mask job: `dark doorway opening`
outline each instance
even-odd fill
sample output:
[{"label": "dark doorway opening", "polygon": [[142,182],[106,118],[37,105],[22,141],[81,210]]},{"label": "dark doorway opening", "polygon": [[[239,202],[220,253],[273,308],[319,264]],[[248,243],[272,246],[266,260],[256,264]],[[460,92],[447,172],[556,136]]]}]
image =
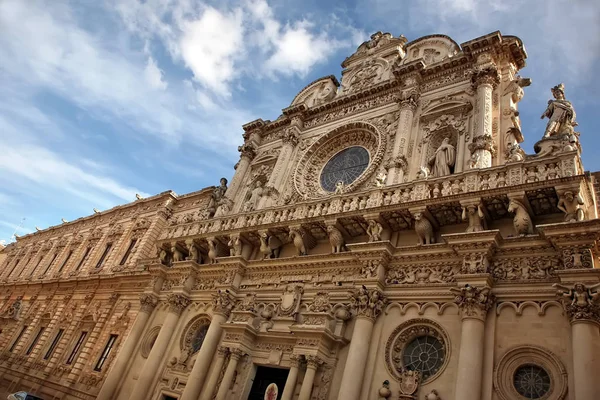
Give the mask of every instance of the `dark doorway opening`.
[{"label": "dark doorway opening", "polygon": [[283,369],[260,366],[258,366],[252,387],[249,395],[248,400],[264,400],[265,392],[271,383],[275,383],[278,388],[278,393],[277,400],[280,400],[282,395],[286,380],[289,373],[289,369]]},{"label": "dark doorway opening", "polygon": [[175,397],[163,394],[163,396],[162,400],[179,400]]}]

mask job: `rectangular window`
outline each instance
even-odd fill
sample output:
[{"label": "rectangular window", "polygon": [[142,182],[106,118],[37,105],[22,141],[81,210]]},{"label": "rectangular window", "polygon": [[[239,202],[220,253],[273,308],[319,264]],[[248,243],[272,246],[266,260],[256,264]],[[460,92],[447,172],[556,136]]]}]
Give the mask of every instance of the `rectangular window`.
[{"label": "rectangular window", "polygon": [[68,262],[73,253],[73,250],[70,250],[66,258],[61,265],[58,271],[59,272],[61,272],[65,266]]},{"label": "rectangular window", "polygon": [[42,276],[45,276],[48,271],[56,259],[58,255],[58,253],[55,253],[52,258],[52,259],[48,265],[47,266]]},{"label": "rectangular window", "polygon": [[124,265],[129,257],[134,247],[137,242],[137,239],[135,238],[133,239],[132,239],[128,248],[121,260],[119,264],[120,265]]},{"label": "rectangular window", "polygon": [[106,247],[103,253],[96,266],[96,268],[100,268],[104,262],[110,251],[112,247],[112,243],[107,243]]},{"label": "rectangular window", "polygon": [[26,352],[26,355],[29,355],[33,350],[40,338],[45,329],[45,327],[41,327],[36,335],[34,339],[31,343]]},{"label": "rectangular window", "polygon": [[113,334],[111,334],[105,347],[95,367],[94,366],[94,371],[100,372],[111,351],[118,336],[119,335]]},{"label": "rectangular window", "polygon": [[13,352],[13,351],[21,339],[23,335],[28,327],[29,326],[23,326],[19,334],[11,346],[9,350],[9,352]]},{"label": "rectangular window", "polygon": [[48,360],[51,356],[53,352],[58,344],[64,332],[64,330],[63,329],[59,329],[51,345],[47,351],[44,357],[44,360]]},{"label": "rectangular window", "polygon": [[79,263],[76,269],[76,271],[80,269],[87,259],[91,250],[91,247],[88,247],[85,252],[83,257]]},{"label": "rectangular window", "polygon": [[67,358],[66,364],[68,365],[72,364],[76,357],[83,344],[85,341],[88,332],[84,331],[82,331],[82,332],[68,359]]}]

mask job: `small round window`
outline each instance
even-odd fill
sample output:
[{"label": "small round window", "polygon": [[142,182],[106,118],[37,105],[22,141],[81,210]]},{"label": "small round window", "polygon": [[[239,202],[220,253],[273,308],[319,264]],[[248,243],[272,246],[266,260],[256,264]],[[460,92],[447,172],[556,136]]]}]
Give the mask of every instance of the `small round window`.
[{"label": "small round window", "polygon": [[421,336],[415,338],[407,344],[402,353],[402,360],[403,364],[406,369],[420,371],[423,380],[427,379],[431,376],[436,374],[443,364],[445,355],[443,343],[438,339],[432,336]]},{"label": "small round window", "polygon": [[208,325],[201,325],[195,333],[191,341],[191,343],[192,353],[196,353],[201,347],[206,336],[208,329]]},{"label": "small round window", "polygon": [[550,377],[546,370],[536,365],[522,365],[514,372],[514,386],[518,393],[527,399],[541,399],[550,391],[551,383]]},{"label": "small round window", "polygon": [[338,153],[329,160],[323,169],[321,174],[320,181],[322,188],[329,192],[334,192],[336,188],[336,184],[341,181],[345,185],[349,185],[355,181],[368,167],[370,159],[369,153],[363,146],[354,146],[345,149]]}]

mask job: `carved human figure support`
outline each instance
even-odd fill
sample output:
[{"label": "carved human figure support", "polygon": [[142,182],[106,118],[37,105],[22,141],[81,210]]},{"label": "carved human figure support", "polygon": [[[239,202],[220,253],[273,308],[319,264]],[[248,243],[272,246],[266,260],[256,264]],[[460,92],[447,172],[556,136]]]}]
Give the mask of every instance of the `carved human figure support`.
[{"label": "carved human figure support", "polygon": [[544,138],[548,138],[555,135],[574,135],[574,127],[578,125],[575,121],[576,114],[571,102],[565,99],[564,84],[561,83],[551,89],[554,100],[549,100],[547,108],[542,115],[541,119],[547,117],[549,120],[544,134]]},{"label": "carved human figure support", "polygon": [[[209,368],[222,335],[222,326],[227,320],[235,304],[235,298],[228,290],[223,291],[219,290],[212,296],[212,311],[213,315],[207,332],[195,362],[180,400],[197,400],[204,385]],[[212,399],[212,390],[206,390],[203,394],[202,400]]]},{"label": "carved human figure support", "polygon": [[192,239],[188,240],[186,240],[186,246],[189,254],[187,258],[185,259],[200,263],[202,262],[198,247]]},{"label": "carved human figure support", "polygon": [[345,241],[341,231],[332,225],[327,226],[327,231],[329,236],[329,240],[331,245],[331,249],[332,253],[339,253],[345,250]]},{"label": "carved human figure support", "polygon": [[358,400],[360,396],[373,328],[375,321],[382,311],[387,303],[387,299],[383,295],[378,289],[367,289],[364,285],[362,287],[350,293],[350,302],[353,312],[356,316],[356,320],[345,365],[338,396],[338,400]]},{"label": "carved human figure support", "polygon": [[417,212],[414,214],[415,224],[415,231],[417,234],[419,240],[417,245],[431,244],[435,243],[435,238],[434,233],[433,226],[426,216],[421,212]]},{"label": "carved human figure support", "polygon": [[565,217],[564,218],[565,222],[572,222],[583,221],[585,218],[585,213],[583,208],[584,202],[583,198],[579,192],[575,193],[574,191],[566,191],[561,194],[557,206],[558,209],[565,213]]},{"label": "carved human figure support", "polygon": [[530,235],[534,233],[533,227],[533,223],[528,211],[524,204],[519,200],[515,199],[511,199],[508,208],[508,212],[514,213],[513,223],[516,233],[520,236]]},{"label": "carved human figure support", "polygon": [[381,235],[383,231],[383,227],[381,223],[375,220],[369,220],[366,232],[369,237],[369,242],[372,242],[381,241]]},{"label": "carved human figure support", "polygon": [[345,183],[342,181],[338,181],[335,186],[335,190],[334,194],[339,195],[343,194],[345,190]]},{"label": "carved human figure support", "polygon": [[476,124],[477,129],[474,133],[472,142],[468,146],[474,161],[472,168],[488,168],[492,166],[492,161],[493,141],[492,136],[493,114],[493,91],[500,81],[500,77],[497,68],[493,66],[475,69],[472,78],[472,84],[476,87],[478,111]]},{"label": "carved human figure support", "polygon": [[385,186],[386,185],[387,175],[385,172],[381,171],[382,172],[379,172],[375,178],[375,186],[379,188],[381,188]]},{"label": "carved human figure support", "polygon": [[241,256],[242,254],[243,245],[239,234],[235,234],[230,236],[230,241],[229,239],[228,244],[230,251],[230,256]]},{"label": "carved human figure support", "polygon": [[139,377],[130,397],[129,400],[146,400],[148,397],[148,391],[152,386],[152,382],[161,364],[166,351],[176,328],[180,316],[183,311],[191,302],[189,298],[181,294],[171,294],[166,298],[169,306],[168,312],[164,320],[157,338],[141,371]]},{"label": "carved human figure support", "polygon": [[440,145],[429,159],[428,164],[430,167],[431,175],[434,177],[446,176],[451,174],[456,160],[456,152],[454,146],[450,144],[450,138],[445,137]]},{"label": "carved human figure support", "polygon": [[450,289],[455,296],[455,302],[459,307],[462,322],[461,335],[455,393],[455,399],[477,399],[481,398],[485,332],[485,321],[488,310],[493,306],[495,299],[490,287],[475,287],[467,284],[463,287]]},{"label": "carved human figure support", "polygon": [[485,217],[482,210],[481,205],[475,205],[474,204],[463,207],[462,218],[464,220],[468,220],[468,227],[466,231],[468,233],[479,232],[485,230]]},{"label": "carved human figure support", "polygon": [[557,289],[557,296],[562,302],[571,324],[571,330],[573,362],[574,395],[576,399],[595,398],[600,391],[600,382],[597,377],[596,368],[600,355],[597,344],[600,340],[600,302],[599,283],[589,286],[579,282],[570,287],[559,284],[552,285]]}]

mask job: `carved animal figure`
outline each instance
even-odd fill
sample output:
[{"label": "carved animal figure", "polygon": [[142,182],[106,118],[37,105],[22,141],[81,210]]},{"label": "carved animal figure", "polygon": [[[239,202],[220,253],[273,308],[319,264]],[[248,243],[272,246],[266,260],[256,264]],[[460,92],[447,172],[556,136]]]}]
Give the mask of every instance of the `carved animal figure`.
[{"label": "carved animal figure", "polygon": [[332,253],[339,253],[345,250],[345,241],[342,234],[336,227],[332,226],[327,226],[327,230],[329,234],[329,239],[332,249]]},{"label": "carved animal figure", "polygon": [[432,223],[420,212],[416,212],[414,216],[415,222],[415,230],[419,239],[418,245],[435,243],[435,240]]},{"label": "carved animal figure", "polygon": [[290,239],[292,240],[295,247],[297,251],[297,255],[300,256],[307,255],[307,250],[305,245],[303,236],[301,231],[297,229],[291,229],[289,235]]},{"label": "carved animal figure", "polygon": [[520,201],[515,199],[511,199],[509,204],[508,211],[515,214],[513,221],[514,228],[517,234],[523,236],[534,233],[532,220],[525,206]]},{"label": "carved animal figure", "polygon": [[169,265],[169,261],[168,252],[164,249],[161,248],[159,251],[159,256],[160,262],[164,265]]},{"label": "carved animal figure", "polygon": [[198,263],[200,258],[197,246],[192,242],[189,243],[187,243],[187,247],[189,254],[190,255],[186,259],[194,261]]},{"label": "carved animal figure", "polygon": [[260,247],[260,251],[263,255],[263,259],[270,258],[278,258],[279,256],[282,244],[281,240],[277,237],[273,235],[269,235],[268,233],[264,232],[260,234],[260,239],[261,243]]},{"label": "carved animal figure", "polygon": [[217,253],[216,244],[214,239],[207,239],[208,247],[208,252],[207,256],[209,264],[213,264],[217,263]]},{"label": "carved animal figure", "polygon": [[183,253],[178,249],[176,245],[172,245],[171,247],[172,257],[173,261],[176,262],[183,261],[184,259]]}]

